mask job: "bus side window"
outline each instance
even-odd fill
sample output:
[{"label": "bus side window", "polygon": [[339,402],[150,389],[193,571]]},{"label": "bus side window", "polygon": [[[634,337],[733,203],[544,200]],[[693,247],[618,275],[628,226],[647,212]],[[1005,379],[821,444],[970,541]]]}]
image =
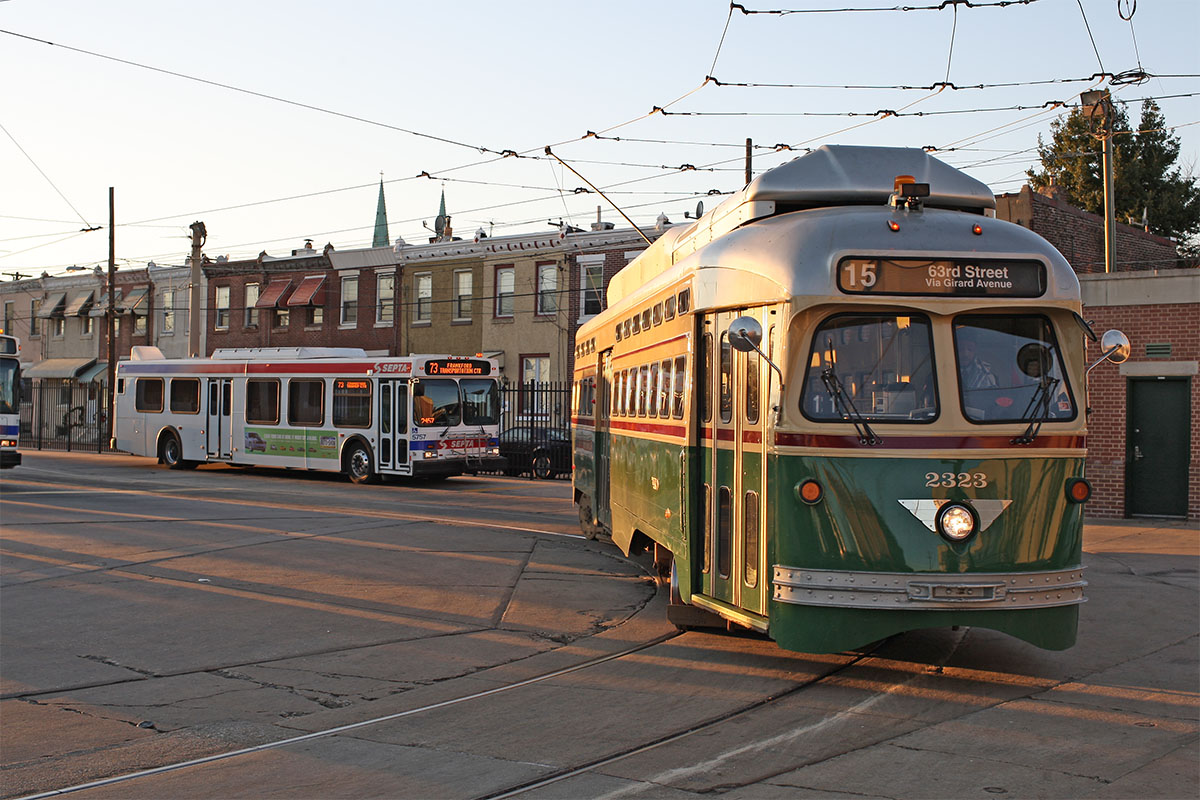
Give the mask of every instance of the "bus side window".
[{"label": "bus side window", "polygon": [[288,424],[295,426],[321,426],[324,422],[324,379],[290,379],[289,383],[288,404]]},{"label": "bus side window", "polygon": [[272,379],[248,379],[246,387],[246,398],[245,415],[247,423],[256,424],[276,425],[279,421],[279,381]]},{"label": "bus side window", "polygon": [[677,419],[682,419],[684,415],[684,394],[686,386],[686,356],[680,356],[675,359],[674,380],[674,392],[672,416]]},{"label": "bus side window", "polygon": [[197,414],[200,409],[200,380],[195,378],[172,378],[170,384],[170,395],[169,408],[172,413],[178,413]]},{"label": "bus side window", "polygon": [[135,407],[137,411],[148,413],[161,413],[163,409],[164,381],[160,378],[137,378],[136,383],[136,390]]}]

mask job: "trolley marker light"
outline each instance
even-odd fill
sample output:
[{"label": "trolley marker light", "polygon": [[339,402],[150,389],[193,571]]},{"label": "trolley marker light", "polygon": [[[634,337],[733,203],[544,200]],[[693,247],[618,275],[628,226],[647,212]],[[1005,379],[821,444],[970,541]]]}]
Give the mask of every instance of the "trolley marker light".
[{"label": "trolley marker light", "polygon": [[948,540],[954,542],[961,542],[971,537],[977,529],[977,522],[974,512],[969,506],[959,503],[949,503],[942,507],[938,514],[936,524],[939,533]]},{"label": "trolley marker light", "polygon": [[806,479],[796,485],[795,490],[797,497],[803,502],[808,505],[814,505],[820,502],[823,496],[823,490],[819,482],[813,479]]},{"label": "trolley marker light", "polygon": [[1092,488],[1089,482],[1083,478],[1072,478],[1067,481],[1065,486],[1067,499],[1071,502],[1081,504],[1087,502],[1090,498]]}]

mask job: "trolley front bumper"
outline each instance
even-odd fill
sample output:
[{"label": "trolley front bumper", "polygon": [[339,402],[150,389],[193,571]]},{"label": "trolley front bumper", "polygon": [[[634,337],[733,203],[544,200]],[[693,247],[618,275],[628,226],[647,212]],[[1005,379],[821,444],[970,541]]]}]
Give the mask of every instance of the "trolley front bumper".
[{"label": "trolley front bumper", "polygon": [[954,574],[859,572],[798,568],[776,565],[774,569],[774,599],[779,602],[801,605],[863,609],[897,610],[946,609],[1031,609],[1080,604],[1086,601],[1082,566],[1058,571],[1007,573],[958,573]]}]

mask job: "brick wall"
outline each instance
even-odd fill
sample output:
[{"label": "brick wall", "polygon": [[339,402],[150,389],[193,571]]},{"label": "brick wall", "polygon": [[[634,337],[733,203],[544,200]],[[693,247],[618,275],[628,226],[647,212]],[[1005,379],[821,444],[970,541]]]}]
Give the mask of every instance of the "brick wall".
[{"label": "brick wall", "polygon": [[[1125,517],[1125,480],[1128,374],[1132,370],[1102,363],[1091,374],[1089,380],[1089,400],[1087,476],[1095,492],[1087,507],[1087,515],[1095,517]],[[1152,374],[1162,361],[1145,357],[1146,343],[1171,343],[1170,364],[1200,361],[1200,305],[1194,302],[1143,305],[1088,306],[1085,315],[1098,333],[1111,328],[1123,330],[1132,342],[1132,355],[1127,365],[1145,365],[1139,370]],[[1194,374],[1190,379],[1191,408],[1188,517],[1200,520],[1200,382]],[[1088,342],[1089,363],[1100,357],[1099,343]]]}]

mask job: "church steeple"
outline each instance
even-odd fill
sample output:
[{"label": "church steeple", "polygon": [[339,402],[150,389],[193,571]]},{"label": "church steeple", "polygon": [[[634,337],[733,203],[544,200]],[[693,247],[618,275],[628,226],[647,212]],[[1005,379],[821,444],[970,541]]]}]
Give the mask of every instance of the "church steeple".
[{"label": "church steeple", "polygon": [[380,182],[373,241],[372,247],[383,247],[388,246],[390,241],[389,236],[383,182],[382,176]]}]

